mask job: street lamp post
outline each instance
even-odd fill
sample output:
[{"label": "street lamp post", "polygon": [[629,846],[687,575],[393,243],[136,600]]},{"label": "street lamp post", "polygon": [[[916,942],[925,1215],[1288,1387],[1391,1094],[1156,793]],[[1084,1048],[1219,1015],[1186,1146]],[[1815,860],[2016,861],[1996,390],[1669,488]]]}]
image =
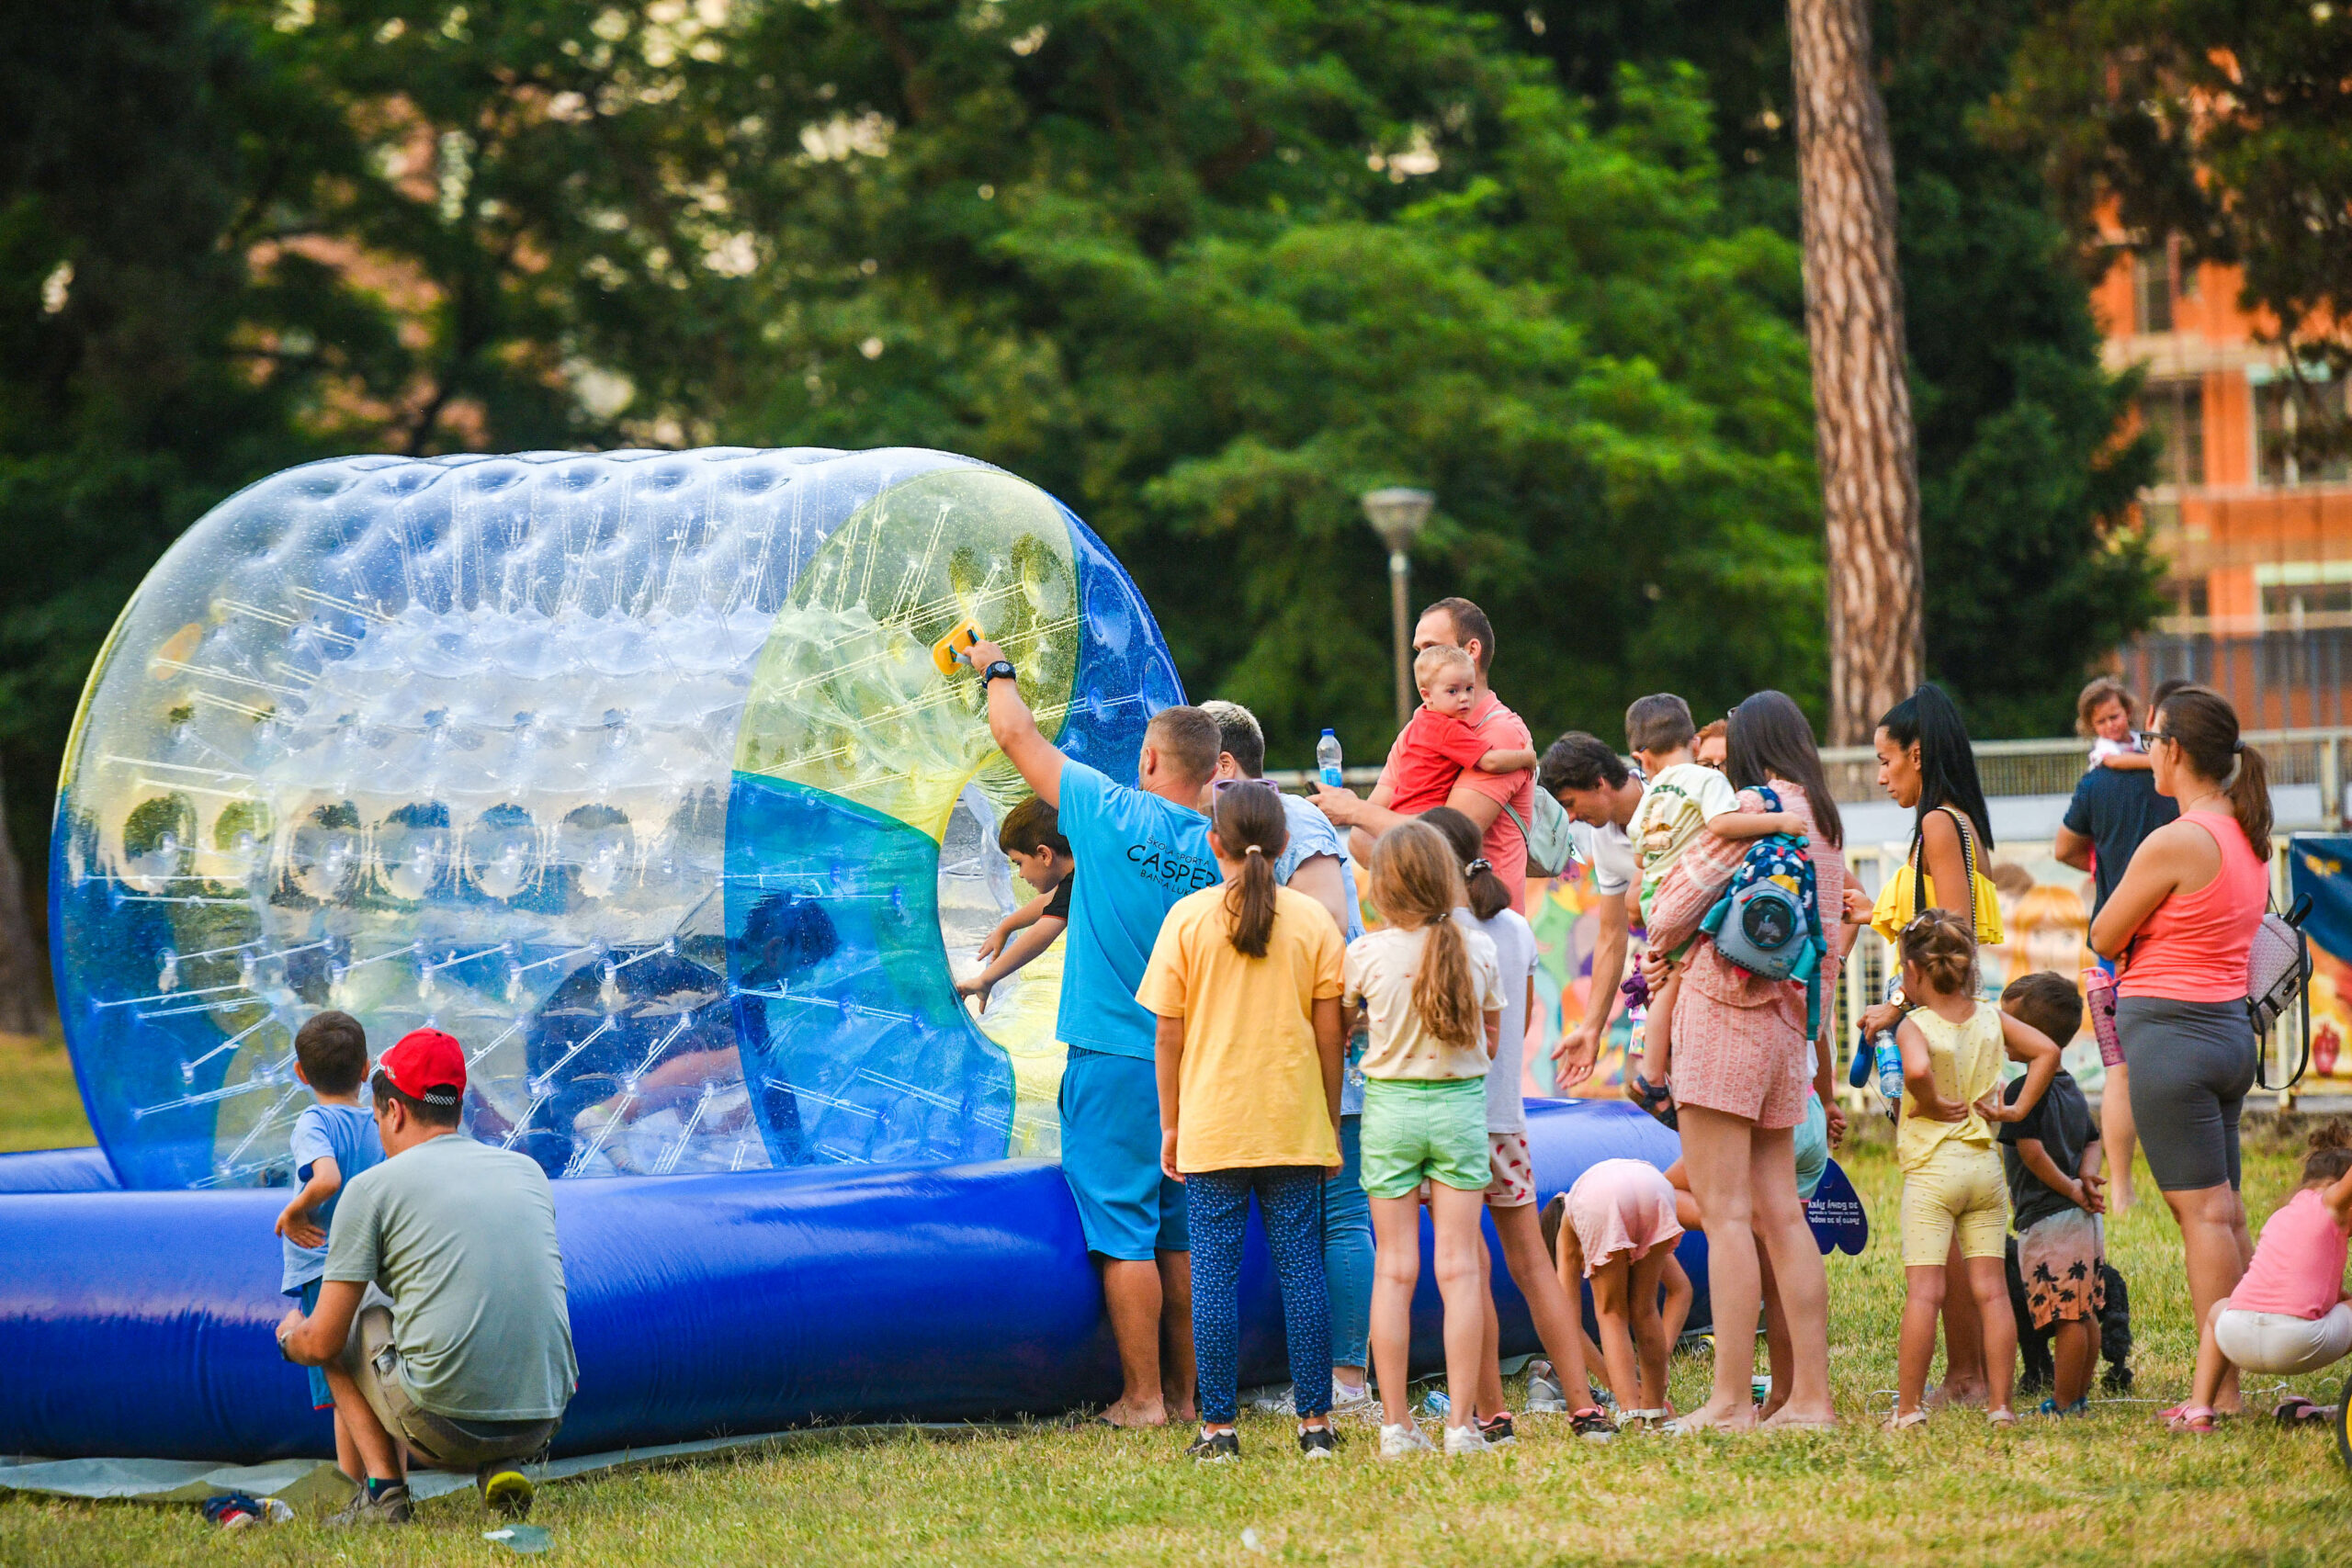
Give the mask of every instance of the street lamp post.
[{"label": "street lamp post", "polygon": [[1366,493],[1361,499],[1367,519],[1389,549],[1396,717],[1400,730],[1409,720],[1413,704],[1408,622],[1409,547],[1426,521],[1435,500],[1432,491],[1402,487],[1384,489]]}]

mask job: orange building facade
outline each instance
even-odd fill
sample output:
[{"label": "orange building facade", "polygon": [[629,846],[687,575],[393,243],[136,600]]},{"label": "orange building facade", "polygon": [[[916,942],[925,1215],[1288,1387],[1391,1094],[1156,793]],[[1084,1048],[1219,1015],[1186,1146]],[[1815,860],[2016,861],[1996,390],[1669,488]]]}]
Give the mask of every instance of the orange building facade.
[{"label": "orange building facade", "polygon": [[2346,688],[2352,672],[2352,468],[2341,457],[2312,464],[2294,451],[2294,431],[2312,398],[2342,406],[2343,386],[2317,380],[2299,395],[2282,350],[2257,341],[2257,321],[2238,309],[2239,277],[2235,268],[2180,265],[2160,252],[2125,254],[2093,293],[2109,368],[2141,367],[2146,376],[2142,415],[2162,442],[2159,480],[2141,499],[2156,547],[2170,566],[2165,589],[2174,611],[2122,652],[2123,673],[2140,693],[2169,675],[2199,680],[2231,695],[2249,728],[2352,725]]}]

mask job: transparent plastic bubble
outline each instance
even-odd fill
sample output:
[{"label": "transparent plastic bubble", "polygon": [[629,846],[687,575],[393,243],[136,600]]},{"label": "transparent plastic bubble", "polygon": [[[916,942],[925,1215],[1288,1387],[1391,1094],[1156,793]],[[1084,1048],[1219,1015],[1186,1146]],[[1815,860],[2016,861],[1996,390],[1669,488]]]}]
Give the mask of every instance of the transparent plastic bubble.
[{"label": "transparent plastic bubble", "polygon": [[1067,754],[1130,780],[1144,722],[1182,691],[1147,609],[1099,541],[1046,494],[1003,472],[938,452],[715,451],[341,461],[297,469],[243,491],[188,530],[142,585],[86,693],[56,817],[54,931],[65,1022],[101,1139],[129,1182],[147,1187],[285,1180],[288,1134],[309,1096],[292,1072],[295,1032],[324,1007],[358,1016],[376,1052],[425,1023],[457,1035],[469,1057],[468,1130],[568,1177],[1053,1154],[1059,950],[1048,951],[968,1017],[951,990],[985,933],[1025,896],[995,845],[996,823],[1027,792],[989,739],[976,682],[937,672],[929,646],[967,616],[1007,648],[1042,726]]}]

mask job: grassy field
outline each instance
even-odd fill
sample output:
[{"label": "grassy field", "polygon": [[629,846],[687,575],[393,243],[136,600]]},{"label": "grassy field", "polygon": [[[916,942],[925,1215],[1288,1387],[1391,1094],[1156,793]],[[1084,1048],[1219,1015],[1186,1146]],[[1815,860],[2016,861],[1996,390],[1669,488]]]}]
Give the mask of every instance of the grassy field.
[{"label": "grassy field", "polygon": [[0,1033],[0,1152],[82,1145],[94,1142],[62,1038],[53,1031],[43,1037]]},{"label": "grassy field", "polygon": [[[2089,1421],[2038,1421],[1996,1435],[1975,1413],[1947,1413],[1899,1438],[1877,1426],[1889,1404],[1901,1270],[1882,1232],[1862,1258],[1831,1259],[1833,1366],[1845,1427],[1830,1434],[1579,1443],[1555,1418],[1526,1419],[1517,1450],[1476,1461],[1378,1464],[1366,1428],[1332,1464],[1307,1467],[1289,1446],[1287,1422],[1245,1420],[1243,1464],[1204,1471],[1179,1461],[1177,1436],[1054,1430],[822,1446],[548,1486],[533,1519],[553,1533],[550,1558],[601,1565],[896,1562],[1022,1564],[1046,1562],[1651,1563],[1695,1557],[1745,1563],[2343,1563],[2352,1560],[2352,1489],[2325,1436],[2245,1419],[2205,1440],[2165,1436],[2152,1412],[2183,1393],[2193,1345],[2171,1220],[2145,1206],[2114,1223],[2109,1245],[2132,1290],[2140,1382],[2132,1400],[2098,1402]],[[307,1521],[223,1539],[190,1509],[0,1500],[0,1564],[438,1563],[490,1559],[481,1512],[467,1495],[424,1505],[413,1529],[332,1537]],[[59,1053],[14,1050],[0,1059],[0,1147],[66,1140],[72,1089]],[[2246,1191],[2257,1217],[2279,1201],[2294,1178],[2288,1152],[2251,1139]],[[1891,1213],[1898,1182],[1882,1143],[1851,1149],[1845,1159],[1879,1224]],[[1675,1394],[1685,1406],[1701,1397],[1708,1365],[1696,1354],[1678,1358]],[[2335,1382],[2306,1381],[2302,1391],[2332,1399]]]}]

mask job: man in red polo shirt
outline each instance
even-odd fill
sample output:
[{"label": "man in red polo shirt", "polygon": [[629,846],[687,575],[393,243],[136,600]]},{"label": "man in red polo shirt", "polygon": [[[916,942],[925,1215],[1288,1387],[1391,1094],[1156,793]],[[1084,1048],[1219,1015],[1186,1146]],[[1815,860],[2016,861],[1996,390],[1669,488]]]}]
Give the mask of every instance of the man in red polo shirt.
[{"label": "man in red polo shirt", "polygon": [[[1467,817],[1484,833],[1483,852],[1510,891],[1512,908],[1524,915],[1527,854],[1524,828],[1532,818],[1534,775],[1532,770],[1496,775],[1466,768],[1456,781],[1445,804]],[[1471,656],[1475,671],[1475,698],[1465,722],[1495,750],[1532,750],[1532,735],[1522,720],[1496,697],[1487,684],[1496,637],[1489,619],[1474,603],[1451,596],[1433,603],[1420,615],[1412,639],[1416,653],[1432,646],[1456,647]],[[1319,788],[1313,801],[1335,825],[1354,829],[1350,847],[1358,863],[1368,861],[1373,840],[1406,818],[1391,809],[1394,747],[1368,800],[1345,789]]]}]

